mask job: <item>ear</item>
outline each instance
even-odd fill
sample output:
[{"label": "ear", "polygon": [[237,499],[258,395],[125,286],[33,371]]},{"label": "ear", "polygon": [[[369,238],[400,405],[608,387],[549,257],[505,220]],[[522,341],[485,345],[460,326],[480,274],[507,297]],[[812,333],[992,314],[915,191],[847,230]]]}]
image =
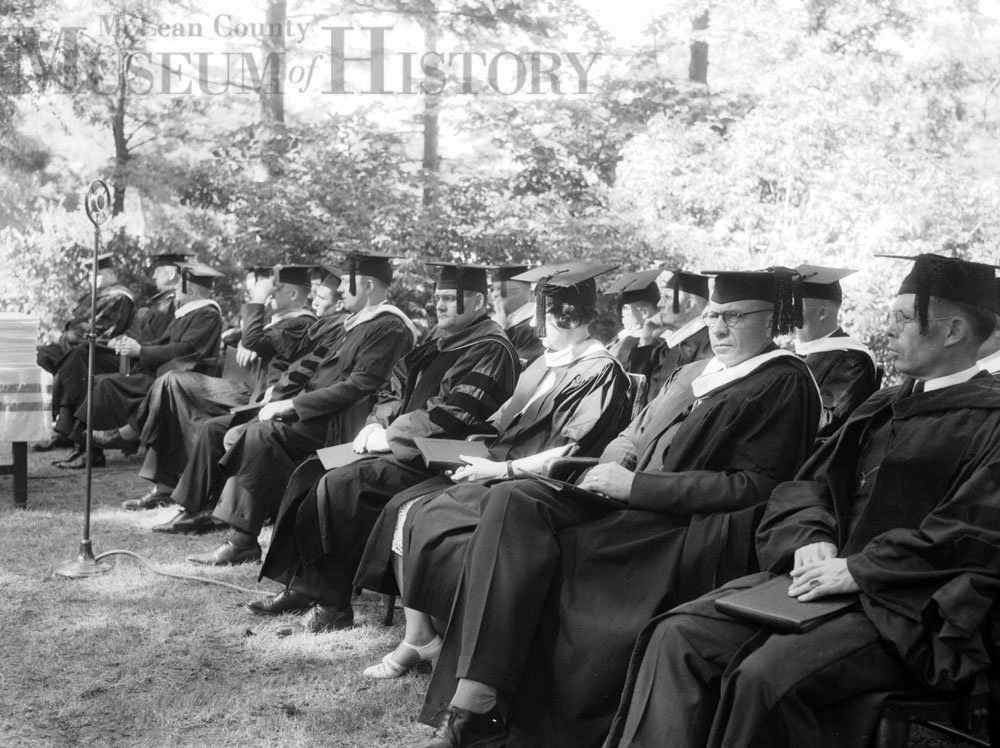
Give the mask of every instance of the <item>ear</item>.
[{"label": "ear", "polygon": [[827,317],[827,310],[825,306],[819,306],[817,316],[819,322],[825,321]]},{"label": "ear", "polygon": [[971,332],[967,321],[961,317],[951,317],[945,339],[945,346],[956,345],[964,342],[969,339]]}]

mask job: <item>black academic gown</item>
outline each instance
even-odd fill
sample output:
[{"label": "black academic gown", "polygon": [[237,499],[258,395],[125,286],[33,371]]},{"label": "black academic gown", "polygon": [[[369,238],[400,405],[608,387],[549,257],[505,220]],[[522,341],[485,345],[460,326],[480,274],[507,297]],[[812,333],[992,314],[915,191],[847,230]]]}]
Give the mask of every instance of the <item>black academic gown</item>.
[{"label": "black academic gown", "polygon": [[[392,541],[399,509],[410,500],[419,499],[409,510],[404,528],[405,583],[404,605],[446,619],[458,581],[454,570],[460,568],[467,544],[481,514],[481,503],[489,493],[490,486],[481,482],[455,484],[445,476],[438,476],[397,494],[384,509],[370,535],[356,580],[357,586],[393,594],[399,593],[390,565]],[[550,389],[524,408],[548,369],[543,358],[538,359],[521,375],[513,396],[493,423],[499,434],[490,447],[490,458],[497,461],[514,460],[573,443],[577,444],[576,456],[595,456],[625,427],[630,411],[628,399],[629,382],[623,368],[605,350],[553,370],[556,377]]]},{"label": "black academic gown", "polygon": [[259,396],[277,380],[290,363],[287,357],[295,350],[316,318],[309,309],[295,310],[265,325],[265,309],[263,304],[245,304],[242,311],[244,323],[243,345],[258,354],[260,364],[257,384],[253,391],[244,384],[191,371],[172,371],[156,379],[136,413],[136,423],[141,427],[140,440],[147,450],[140,477],[174,487],[187,462],[188,456],[194,452],[200,424],[209,418],[229,413],[231,409],[249,403],[255,394]]},{"label": "black academic gown", "polygon": [[390,451],[324,473],[315,459],[301,466],[285,491],[271,543],[260,575],[287,584],[331,605],[344,606],[350,604],[354,578],[370,531],[384,506],[396,493],[435,476],[424,464],[412,440],[418,436],[461,439],[471,434],[489,432],[488,419],[512,393],[520,368],[517,352],[497,324],[484,315],[456,334],[429,339],[399,362],[367,422],[385,427]]},{"label": "black academic gown", "polygon": [[[214,364],[219,348],[221,329],[221,314],[218,306],[213,302],[174,319],[161,337],[142,344],[138,362],[129,374],[104,374],[95,378],[94,389],[94,429],[111,429],[130,424],[138,431],[142,429],[134,419],[139,407],[155,379],[170,371],[202,371]],[[86,422],[86,403],[82,403],[76,413],[77,422]]]},{"label": "black academic gown", "polygon": [[[861,607],[798,635],[769,634],[756,625],[739,623],[714,609],[714,599],[725,594],[721,589],[654,620],[639,637],[619,713],[607,745],[738,746],[774,745],[827,747],[869,744],[880,708],[870,692],[926,686],[954,689],[990,666],[980,631],[1000,590],[1000,477],[995,469],[1000,452],[1000,383],[983,372],[968,382],[910,396],[911,383],[876,393],[852,414],[840,433],[817,452],[794,481],[779,485],[770,500],[756,540],[763,573],[731,584],[740,589],[791,569],[796,548],[815,542],[833,542],[860,588]],[[859,464],[871,442],[865,437],[876,423],[884,425],[878,442],[885,453],[866,502],[858,505]],[[713,681],[710,691],[691,679],[695,670],[699,682]],[[753,638],[753,647],[739,648]]]},{"label": "black academic gown", "polygon": [[665,340],[659,338],[648,346],[635,346],[632,350],[626,367],[630,373],[643,374],[647,377],[649,398],[651,399],[659,393],[663,386],[678,369],[687,364],[713,357],[707,328],[703,328],[672,348],[668,347]]},{"label": "black academic gown", "polygon": [[[846,420],[849,415],[876,390],[876,368],[871,358],[860,351],[845,349],[808,354],[803,359],[812,372],[820,389],[823,402],[823,412],[821,425],[817,435],[817,439],[826,439],[833,435]],[[839,328],[830,337],[850,337]]]},{"label": "black academic gown", "polygon": [[[80,298],[57,343],[37,347],[37,362],[39,366],[53,374],[52,414],[57,420],[56,431],[67,435],[73,427],[72,415],[85,399],[89,352],[85,337],[90,328],[90,293]],[[103,343],[125,332],[135,315],[134,297],[127,288],[118,284],[98,290],[96,308],[97,345],[95,349],[95,374],[109,373],[119,370],[119,357]]]},{"label": "black academic gown", "polygon": [[[272,400],[286,399],[286,386],[296,388],[291,400],[295,411],[288,418],[252,421],[218,463],[223,476],[233,479],[232,490],[221,497],[214,513],[215,517],[244,532],[254,535],[259,533],[266,518],[275,514],[282,496],[297,465],[317,450],[352,438],[370,412],[372,395],[383,385],[396,363],[412,349],[417,335],[395,308],[388,306],[370,318],[360,318],[355,325],[349,319],[339,325],[340,336],[330,342],[330,355],[324,357],[301,386],[283,378],[275,387]],[[306,366],[297,366],[288,375],[296,379],[307,372]]]},{"label": "black academic gown", "polygon": [[157,293],[148,300],[147,306],[138,310],[128,333],[132,337],[141,343],[159,338],[164,334],[174,318],[176,289],[169,288]]},{"label": "black academic gown", "polygon": [[420,719],[427,721],[448,704],[458,675],[487,683],[514,697],[510,708],[511,744],[583,746],[599,744],[613,717],[634,639],[651,616],[754,568],[753,530],[774,485],[793,476],[808,456],[819,418],[819,396],[805,364],[790,355],[771,360],[743,378],[696,400],[690,386],[708,362],[684,366],[625,432],[605,449],[602,458],[636,471],[627,509],[567,501],[533,481],[517,481],[494,490],[471,542],[444,647]]},{"label": "black academic gown", "polygon": [[[227,413],[210,418],[199,425],[192,450],[172,494],[172,499],[191,513],[197,513],[214,504],[224,480],[218,464],[225,453],[224,436],[233,425],[237,416]],[[274,385],[275,391],[273,399],[287,399],[299,394],[315,375],[322,381],[333,382],[328,375],[335,361],[339,360],[339,347],[344,335],[342,327],[344,315],[338,313],[320,318],[309,327],[294,349],[287,353],[292,362]]]},{"label": "black academic gown", "polygon": [[[634,351],[638,346],[639,338],[635,336],[627,336],[623,338],[618,338],[609,346],[608,350],[624,366],[628,368]],[[633,374],[638,372],[629,372]]]},{"label": "black academic gown", "polygon": [[505,333],[518,352],[519,357],[526,367],[543,354],[544,347],[542,342],[535,333],[535,328],[531,326],[532,319],[527,319],[505,329]]}]

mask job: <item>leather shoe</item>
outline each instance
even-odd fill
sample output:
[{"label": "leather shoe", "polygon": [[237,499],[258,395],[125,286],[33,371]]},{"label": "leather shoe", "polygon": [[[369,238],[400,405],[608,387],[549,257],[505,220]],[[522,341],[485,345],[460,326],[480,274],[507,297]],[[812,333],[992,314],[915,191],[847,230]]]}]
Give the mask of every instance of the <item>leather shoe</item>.
[{"label": "leather shoe", "polygon": [[[81,449],[74,452],[67,460],[53,463],[56,467],[66,469],[79,470],[87,468],[87,457],[85,449]],[[96,451],[92,453],[91,465],[93,469],[106,466],[106,458],[103,451]]]},{"label": "leather shoe", "polygon": [[227,540],[224,544],[211,553],[188,556],[187,560],[198,564],[214,566],[221,566],[234,565],[254,562],[260,560],[262,556],[262,550],[258,543],[248,547],[240,547]]},{"label": "leather shoe", "polygon": [[280,629],[277,634],[280,638],[298,633],[323,633],[353,628],[354,618],[353,608],[349,605],[344,608],[315,604],[308,611],[297,626]]},{"label": "leather shoe", "polygon": [[66,457],[52,461],[51,465],[59,467],[64,463],[72,461],[77,459],[84,454],[84,447],[76,445],[73,451]]},{"label": "leather shoe", "polygon": [[186,510],[182,510],[168,522],[152,526],[152,532],[171,534],[194,534],[199,535],[225,529],[229,527],[224,523],[215,519],[209,511],[205,511],[197,513],[192,513]]},{"label": "leather shoe", "polygon": [[314,600],[304,593],[289,589],[285,589],[273,596],[260,600],[249,602],[245,604],[246,609],[257,615],[278,615],[289,612],[297,612],[307,610],[313,605]]},{"label": "leather shoe", "polygon": [[134,453],[138,450],[139,444],[138,440],[134,441],[129,441],[122,438],[119,429],[115,428],[110,430],[95,430],[92,435],[94,444],[104,449],[121,449],[123,452]]},{"label": "leather shoe", "polygon": [[158,493],[154,488],[138,499],[132,499],[122,502],[121,507],[127,511],[132,511],[149,510],[170,505],[174,503],[169,494],[163,493]]},{"label": "leather shoe", "polygon": [[47,440],[33,444],[31,448],[33,452],[46,452],[58,449],[70,448],[75,446],[74,442],[66,436],[57,432],[54,436]]},{"label": "leather shoe", "polygon": [[441,713],[436,729],[430,738],[411,744],[411,748],[499,748],[506,744],[506,731],[499,713],[496,708],[485,714],[479,714],[456,707],[450,707]]}]

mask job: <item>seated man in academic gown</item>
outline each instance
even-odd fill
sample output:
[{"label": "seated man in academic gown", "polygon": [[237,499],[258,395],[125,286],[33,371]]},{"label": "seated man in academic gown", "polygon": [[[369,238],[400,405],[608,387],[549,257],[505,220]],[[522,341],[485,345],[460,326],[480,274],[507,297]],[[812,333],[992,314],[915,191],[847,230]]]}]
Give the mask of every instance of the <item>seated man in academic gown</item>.
[{"label": "seated man in academic gown", "polygon": [[[978,354],[978,360],[977,364],[980,369],[994,375],[1000,374],[1000,315],[997,316],[997,326],[992,333],[980,347]],[[998,279],[998,294],[1000,294],[1000,279]]]},{"label": "seated man in academic gown", "polygon": [[843,298],[840,280],[857,271],[801,264],[796,270],[803,277],[803,324],[796,332],[795,352],[804,358],[819,386],[823,401],[823,416],[817,438],[823,440],[832,436],[852,412],[876,390],[877,364],[873,353],[864,345],[848,336],[839,326],[839,312]]},{"label": "seated man in academic gown", "polygon": [[[130,510],[150,509],[175,503],[182,508],[171,521],[152,527],[153,532],[173,534],[200,534],[227,527],[212,516],[212,511],[226,480],[219,468],[219,462],[242,431],[258,420],[260,410],[269,400],[284,401],[338,382],[343,376],[345,361],[341,361],[339,351],[345,336],[342,312],[338,309],[339,288],[347,285],[332,271],[313,292],[312,308],[318,319],[300,340],[298,348],[290,353],[292,363],[255,407],[240,409],[202,421],[197,429],[193,448],[173,490],[158,486],[140,499],[123,503],[123,508]],[[367,415],[368,403],[362,397],[356,405],[341,411],[328,428],[341,426],[352,427],[351,420],[357,418],[361,423]],[[368,264],[360,263],[362,269],[391,281],[391,267],[386,259]],[[364,299],[366,286],[362,274],[355,277],[355,288],[362,290],[356,295]],[[369,301],[352,301],[365,308]]]},{"label": "seated man in academic gown", "polygon": [[645,319],[637,347],[633,348],[627,367],[630,373],[644,374],[647,379],[650,400],[658,394],[667,380],[683,365],[712,357],[712,351],[707,330],[701,316],[708,301],[708,277],[691,272],[675,270],[667,281],[668,271],[664,271],[657,279],[660,289],[659,313]]},{"label": "seated man in academic gown", "polygon": [[657,314],[661,296],[656,280],[661,273],[660,268],[625,274],[606,289],[605,294],[620,294],[621,320],[623,328],[609,347],[609,351],[625,366],[628,366],[634,350],[639,343],[645,321]]},{"label": "seated man in academic gown", "polygon": [[218,464],[226,479],[212,517],[231,526],[226,541],[213,552],[187,557],[193,562],[209,565],[224,565],[258,560],[262,553],[257,538],[267,517],[275,515],[282,496],[297,465],[323,447],[350,439],[370,412],[372,395],[376,394],[398,361],[414,348],[417,336],[414,326],[400,309],[385,302],[393,276],[390,259],[379,254],[351,255],[341,285],[342,301],[350,315],[338,326],[338,336],[328,343],[328,351],[312,353],[325,359],[326,366],[321,377],[299,368],[294,378],[305,381],[299,388],[291,378],[285,381],[296,391],[292,396],[277,387],[256,418],[236,438]]},{"label": "seated man in academic gown", "polygon": [[[251,293],[251,301],[241,306],[242,336],[240,349],[257,355],[257,376],[252,389],[245,381],[227,379],[190,371],[171,371],[156,379],[135,416],[135,427],[130,423],[113,430],[94,432],[94,443],[103,448],[137,448],[141,442],[147,450],[140,476],[156,484],[153,494],[170,495],[194,448],[199,424],[205,420],[260,399],[268,387],[274,384],[290,363],[290,357],[298,348],[309,327],[317,320],[307,303],[311,288],[309,266],[277,266],[274,273],[257,282]],[[122,504],[129,509],[140,508],[141,499]],[[274,313],[266,322],[267,303]]]},{"label": "seated man in academic gown", "polygon": [[[438,566],[459,568],[471,534],[479,520],[483,500],[495,482],[542,471],[548,458],[564,456],[570,448],[577,457],[596,457],[627,424],[630,416],[629,380],[622,366],[589,331],[589,324],[597,315],[597,277],[615,268],[609,265],[568,261],[536,268],[517,278],[537,280],[538,310],[546,322],[533,330],[546,349],[542,357],[529,366],[519,378],[513,395],[489,420],[496,433],[489,446],[489,458],[466,458],[468,464],[397,494],[383,510],[368,539],[355,585],[402,596],[406,623],[403,642],[379,663],[364,672],[374,678],[398,678],[419,660],[434,659],[441,643],[427,610],[445,618],[454,596],[454,581],[438,574]],[[435,566],[424,566],[426,548]]]},{"label": "seated man in academic gown", "polygon": [[152,280],[157,292],[147,300],[146,306],[139,309],[127,334],[139,341],[148,341],[161,337],[173,319],[176,306],[176,290],[180,282],[180,266],[189,261],[191,254],[179,252],[159,253],[153,256]]},{"label": "seated man in academic gown", "polygon": [[509,264],[491,268],[492,284],[490,297],[494,310],[493,319],[504,331],[510,341],[516,348],[522,363],[526,366],[542,355],[543,348],[533,326],[535,307],[532,301],[531,283],[512,279],[528,270],[530,266],[521,264]]},{"label": "seated man in academic gown", "polygon": [[[52,439],[32,446],[34,451],[45,452],[56,448],[74,446],[70,436],[73,425],[73,413],[85,399],[89,352],[86,336],[90,329],[91,296],[89,292],[80,298],[57,343],[39,346],[37,350],[37,364],[54,375],[52,401],[55,434]],[[125,332],[132,322],[135,312],[134,297],[131,291],[118,283],[118,275],[111,252],[98,256],[95,331],[96,341],[94,374],[118,371],[119,359],[107,345],[109,340]],[[88,269],[88,286],[93,260],[83,262]]]},{"label": "seated man in academic gown", "polygon": [[604,450],[599,464],[589,470],[578,486],[597,495],[589,500],[533,479],[508,481],[494,487],[484,501],[483,516],[469,543],[453,609],[421,721],[438,720],[434,736],[416,744],[424,748],[468,746],[507,734],[499,706],[512,699],[508,713],[511,737],[525,734],[543,745],[588,746],[606,734],[625,677],[629,653],[641,627],[656,613],[755,568],[751,550],[754,525],[773,486],[794,476],[809,454],[820,415],[819,393],[808,369],[798,357],[773,345],[773,336],[789,332],[797,322],[794,272],[785,270],[718,274],[705,319],[715,357],[682,367],[634,422]]},{"label": "seated man in academic gown", "polygon": [[[199,371],[214,365],[218,351],[222,323],[220,306],[210,298],[214,280],[223,274],[202,264],[186,263],[181,268],[181,285],[176,293],[177,306],[173,320],[161,336],[150,341],[140,341],[125,335],[112,339],[110,344],[115,353],[134,360],[129,374],[103,374],[95,378],[93,395],[94,401],[92,427],[96,430],[109,430],[132,420],[155,379],[169,371]],[[84,429],[87,416],[87,405],[85,401],[76,409],[73,435],[79,449],[65,462],[59,463],[60,468],[81,469],[86,466],[87,457],[84,445]],[[102,449],[95,446],[91,455],[94,468],[102,466],[107,462]]]},{"label": "seated man in academic gown", "polygon": [[467,435],[492,432],[487,419],[511,396],[520,370],[517,352],[486,310],[487,282],[485,268],[436,263],[441,269],[435,294],[438,322],[436,334],[398,363],[365,427],[354,440],[354,451],[371,454],[360,460],[325,472],[303,469],[284,494],[270,547],[261,574],[286,585],[286,590],[273,597],[250,604],[254,613],[266,614],[308,609],[301,623],[302,631],[319,632],[353,626],[353,579],[370,532],[385,505],[398,493],[441,473],[427,467],[413,441],[417,437],[464,439]]},{"label": "seated man in academic gown", "polygon": [[[756,539],[762,571],[673,610],[647,628],[637,645],[632,672],[608,746],[728,746],[809,746],[813,748],[869,745],[881,707],[872,693],[933,687],[953,692],[990,665],[980,630],[1000,592],[1000,382],[976,367],[977,350],[993,328],[997,301],[993,267],[935,255],[920,255],[898,291],[887,334],[896,369],[911,378],[904,384],[877,392],[851,415],[835,439],[827,440],[795,479],[774,489]],[[716,608],[715,600],[790,571],[789,597],[819,602],[833,595],[857,595],[857,604],[803,633],[778,633],[764,624],[728,616]]]}]

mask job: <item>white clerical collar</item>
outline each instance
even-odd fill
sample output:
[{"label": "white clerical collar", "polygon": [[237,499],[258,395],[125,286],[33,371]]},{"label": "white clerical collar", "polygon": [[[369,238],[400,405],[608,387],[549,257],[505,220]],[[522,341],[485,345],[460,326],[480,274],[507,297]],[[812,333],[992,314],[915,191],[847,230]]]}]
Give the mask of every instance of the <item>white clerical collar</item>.
[{"label": "white clerical collar", "polygon": [[509,314],[506,319],[506,325],[505,329],[509,329],[516,325],[533,318],[536,306],[534,302],[529,301]]},{"label": "white clerical collar", "polygon": [[599,351],[606,351],[605,347],[599,341],[588,338],[588,339],[559,351],[553,351],[545,350],[543,354],[546,366],[550,368],[556,367],[567,366],[587,356]]},{"label": "white clerical collar", "polygon": [[940,389],[967,381],[977,374],[981,370],[977,364],[964,370],[948,375],[930,379],[925,381],[923,391],[928,392]]},{"label": "white clerical collar", "polygon": [[[717,357],[710,359],[700,375],[692,381],[692,391],[696,398],[701,398],[727,385],[737,381],[747,376],[767,362],[783,357],[797,358],[792,352],[782,349],[778,349],[755,356],[732,367],[725,367]],[[814,385],[819,393],[818,386],[813,378]]]},{"label": "white clerical collar", "polygon": [[991,374],[997,374],[1000,370],[1000,350],[999,350],[977,361],[977,366],[980,370],[985,371]]},{"label": "white clerical collar", "polygon": [[221,309],[217,303],[213,300],[207,299],[198,299],[186,303],[174,311],[175,318],[179,319],[190,313],[207,306],[214,306],[221,316]]},{"label": "white clerical collar", "polygon": [[706,327],[705,321],[699,316],[687,323],[677,330],[669,333],[664,332],[661,336],[665,341],[669,349],[674,348]]},{"label": "white clerical collar", "polygon": [[626,330],[624,329],[618,332],[617,339],[620,342],[622,342],[629,338],[639,338],[641,335],[641,330]]},{"label": "white clerical collar", "polygon": [[877,362],[871,350],[866,346],[850,337],[841,335],[834,336],[834,332],[827,335],[810,341],[802,341],[796,340],[794,344],[795,353],[800,356],[806,356],[811,354],[834,351],[844,351],[849,350],[864,353],[869,357],[873,364],[877,368]]}]

